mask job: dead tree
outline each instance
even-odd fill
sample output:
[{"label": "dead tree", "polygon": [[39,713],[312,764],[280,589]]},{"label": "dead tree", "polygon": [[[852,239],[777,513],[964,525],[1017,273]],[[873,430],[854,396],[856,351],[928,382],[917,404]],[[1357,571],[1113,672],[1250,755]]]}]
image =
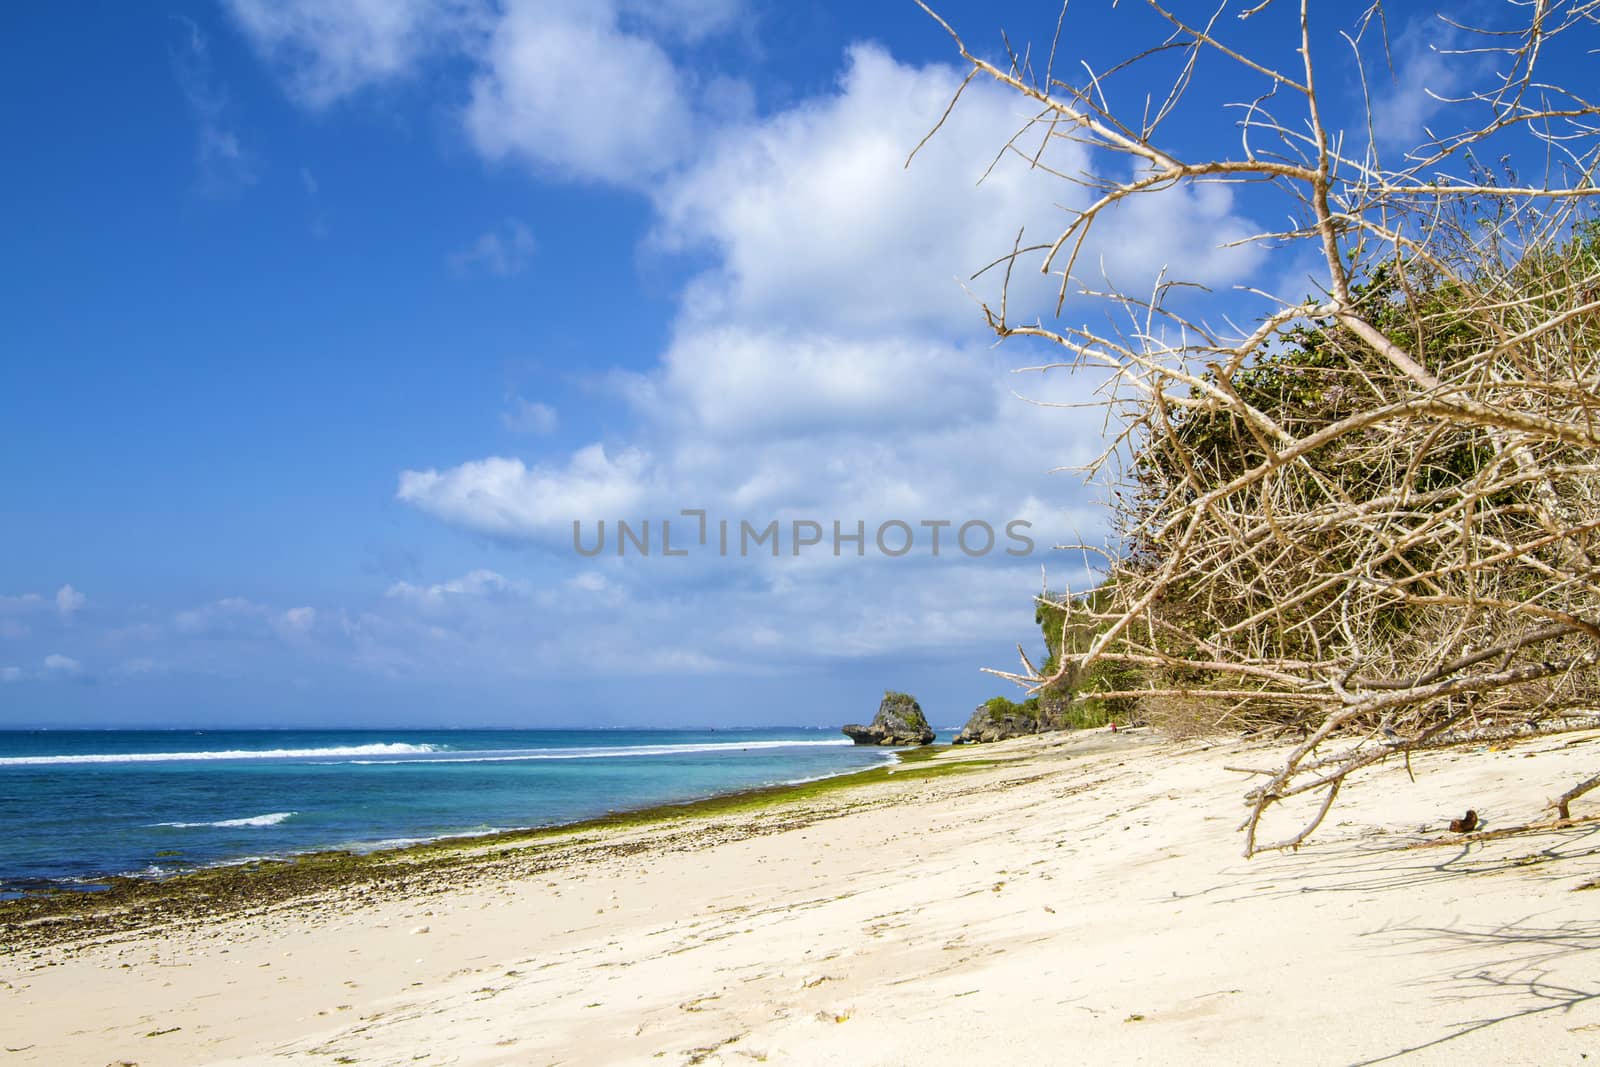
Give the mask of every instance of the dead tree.
[{"label": "dead tree", "polygon": [[[1086,650],[1061,657],[1054,671],[996,672],[1034,691],[1102,663],[1137,668],[1140,686],[1092,695],[1139,699],[1154,717],[1177,706],[1205,710],[1208,723],[1292,726],[1303,739],[1249,791],[1245,853],[1298,846],[1320,823],[1352,772],[1415,748],[1556,723],[1600,708],[1600,226],[1590,219],[1600,155],[1600,107],[1545,75],[1567,56],[1591,65],[1600,41],[1600,0],[1512,0],[1487,27],[1438,21],[1453,47],[1436,51],[1480,80],[1440,104],[1428,134],[1401,152],[1376,135],[1370,94],[1362,121],[1332,123],[1318,77],[1330,63],[1368,89],[1390,75],[1370,62],[1389,53],[1384,11],[1378,3],[1353,19],[1338,5],[1270,0],[1193,19],[1148,0],[1170,31],[1166,39],[1111,69],[1060,77],[1062,26],[1043,63],[1006,45],[999,62],[976,53],[945,23],[973,78],[993,79],[1017,95],[1033,116],[1003,149],[1077,188],[1063,228],[1037,243],[1021,234],[987,270],[1005,272],[1001,298],[982,309],[997,336],[1047,341],[1061,356],[1033,370],[1098,374],[1114,432],[1089,472],[1114,486],[1115,535],[1100,596],[1062,600],[1067,625],[1097,628]],[[1177,270],[1141,294],[1090,277],[1096,233],[1132,200],[1227,182],[1255,216],[1289,221],[1250,238],[1270,266],[1309,258],[1318,265],[1312,299],[1241,288],[1223,307],[1255,301],[1248,326],[1214,321]],[[1261,92],[1237,105],[1237,153],[1195,160],[1168,146],[1167,131],[1201,62],[1230,64]],[[1032,268],[1058,280],[1055,317],[1020,323],[1007,314],[1014,274]],[[1239,20],[1278,20],[1289,62],[1248,56],[1228,39]],[[1294,796],[1312,801],[1297,830],[1270,842],[1258,836],[1265,813]],[[1070,296],[1075,311],[1100,304],[1116,327],[1070,326],[1060,314]],[[1055,150],[1086,145],[1090,171],[1052,167]],[[1170,92],[1148,95],[1152,69],[1172,77]],[[1561,816],[1581,792],[1600,784],[1591,778],[1559,799]]]}]

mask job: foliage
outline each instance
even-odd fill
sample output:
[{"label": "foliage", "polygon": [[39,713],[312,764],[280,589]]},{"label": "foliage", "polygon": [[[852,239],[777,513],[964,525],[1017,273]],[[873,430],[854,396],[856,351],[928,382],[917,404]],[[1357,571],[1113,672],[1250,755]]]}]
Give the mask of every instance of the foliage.
[{"label": "foliage", "polygon": [[982,706],[993,719],[1006,718],[1022,718],[1037,721],[1040,714],[1040,702],[1037,696],[1029,697],[1020,704],[1002,696],[996,696],[984,702]]},{"label": "foliage", "polygon": [[926,718],[915,698],[904,692],[885,690],[883,703],[890,706],[911,728],[919,728],[928,726]]},{"label": "foliage", "polygon": [[[1193,24],[1165,4],[1156,10],[1173,26],[1168,40],[1074,86],[1052,74],[1056,47],[994,64],[955,41],[972,70],[1011,89],[1038,111],[1003,149],[1069,183],[1065,228],[1043,242],[1007,234],[1002,297],[982,310],[998,338],[1037,338],[1065,354],[1042,370],[1098,370],[1112,436],[1089,472],[1109,479],[1116,532],[1101,591],[1040,604],[1040,620],[1057,633],[1045,665],[1007,676],[1049,701],[1056,691],[1136,702],[1150,716],[1174,705],[1217,726],[1295,726],[1305,738],[1250,790],[1245,851],[1296,846],[1320,824],[1349,775],[1413,746],[1470,741],[1476,730],[1517,728],[1600,706],[1600,239],[1584,205],[1600,194],[1600,106],[1536,73],[1561,59],[1580,64],[1600,43],[1600,3],[1507,4],[1483,32],[1441,61],[1460,64],[1460,89],[1440,105],[1422,140],[1400,153],[1372,137],[1373,122],[1329,129],[1318,86],[1347,78],[1367,85],[1366,54],[1388,54],[1385,23],[1366,8],[1335,48],[1306,0],[1296,15],[1280,5],[1253,5],[1238,15],[1285,34],[1280,52],[1250,58],[1222,41],[1218,11]],[[1216,193],[1215,185],[1249,193],[1262,217],[1288,218],[1288,227],[1249,236],[1271,279],[1316,267],[1315,298],[1293,299],[1254,289],[1261,315],[1241,328],[1220,308],[1213,323],[1193,311],[1204,285],[1165,273],[1142,292],[1080,276],[1106,218],[1143,198]],[[1263,84],[1239,109],[1235,155],[1191,159],[1166,128],[1195,78],[1216,60]],[[1012,271],[1032,257],[1069,293],[1106,315],[1018,323],[1007,312]],[[1320,801],[1300,831],[1264,846],[1256,833],[1277,803],[1307,793]],[[1166,99],[1149,94],[1149,68],[1171,63]],[[1542,160],[1544,173],[1523,179],[1510,160]],[[1354,69],[1313,76],[1333,56]]]}]

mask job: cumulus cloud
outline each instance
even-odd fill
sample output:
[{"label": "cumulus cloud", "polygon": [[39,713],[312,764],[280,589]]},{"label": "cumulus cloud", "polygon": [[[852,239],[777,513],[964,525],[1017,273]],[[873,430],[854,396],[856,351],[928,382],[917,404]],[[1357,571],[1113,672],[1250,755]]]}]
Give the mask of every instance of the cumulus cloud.
[{"label": "cumulus cloud", "polygon": [[[626,515],[631,504],[670,514],[684,506],[818,510],[845,518],[922,507],[927,518],[980,503],[1002,513],[1060,491],[1068,506],[1045,511],[1077,514],[1086,496],[1061,481],[1045,486],[1045,470],[1094,456],[1101,432],[1099,413],[1031,407],[1011,394],[1021,386],[1035,399],[1067,404],[1084,398],[1093,382],[1059,377],[1012,383],[984,341],[979,314],[962,296],[957,278],[991,259],[1022,223],[1049,234],[1062,223],[1060,181],[1010,159],[977,184],[996,148],[1017,127],[1017,105],[1001,91],[974,85],[941,133],[906,170],[906,156],[941,113],[961,78],[949,65],[904,65],[874,46],[851,48],[835,90],[768,117],[725,130],[693,165],[677,171],[659,187],[654,242],[659,249],[713,253],[713,265],[689,284],[671,342],[653,370],[614,374],[612,383],[638,416],[631,446],[649,462],[610,463],[601,445],[529,469],[519,460],[492,457],[445,470],[402,474],[400,498],[456,524],[506,537],[565,539],[572,520]],[[1249,267],[1251,252],[1223,253],[1215,246],[1247,231],[1225,189],[1150,200],[1108,220],[1107,234],[1085,260],[1144,282],[1174,258],[1203,281],[1221,282]],[[1055,278],[1019,282],[1012,312],[1054,307]],[[1070,143],[1054,167],[1079,170],[1090,162]]]},{"label": "cumulus cloud", "polygon": [[753,320],[895,330],[929,324],[970,327],[975,309],[959,295],[958,281],[995,256],[996,246],[1026,222],[1042,227],[1058,218],[1051,204],[1057,194],[1043,175],[1009,166],[978,186],[998,131],[1013,132],[1018,123],[1015,107],[997,91],[972,92],[919,161],[907,170],[905,158],[938,117],[955,88],[952,68],[903,66],[874,45],[851,48],[836,90],[764,119],[724,130],[697,164],[675,175],[657,195],[656,241],[665,249],[711,249],[720,265],[699,279],[684,303],[689,317],[713,320],[733,313]]},{"label": "cumulus cloud", "polygon": [[671,166],[685,146],[694,122],[685,78],[662,46],[650,38],[621,28],[616,11],[604,4],[511,1],[492,34],[484,68],[474,80],[465,118],[467,131],[477,149],[489,159],[514,159],[558,176],[621,183],[638,181]]},{"label": "cumulus cloud", "polygon": [[[662,627],[678,639],[655,662],[691,671],[702,653],[725,665],[925,653],[1028,632],[1027,596],[1039,588],[1039,564],[1047,563],[1053,587],[1087,585],[1084,561],[1045,555],[1050,544],[1103,538],[1105,515],[1076,476],[1048,471],[1087,463],[1103,448],[1102,412],[1078,408],[1098,383],[1093,377],[1007,375],[1010,366],[1045,361],[1037,349],[1013,345],[992,352],[977,307],[961,293],[967,275],[1008,249],[1019,225],[1032,241],[1052,239],[1082,195],[1011,157],[978,184],[995,151],[1027,118],[1013,97],[979,82],[908,170],[905,157],[943,112],[962,75],[949,65],[905,65],[873,45],[851,48],[834,88],[769,116],[740,119],[715,131],[693,161],[670,169],[654,187],[652,248],[711,264],[687,284],[671,337],[656,365],[641,372],[614,372],[608,382],[634,415],[628,436],[532,464],[501,457],[401,475],[399,498],[454,525],[512,540],[528,539],[570,554],[571,522],[581,518],[591,544],[597,519],[675,517],[681,508],[706,508],[711,517],[861,521],[1031,520],[1041,554],[1025,561],[912,558],[904,561],[819,555],[654,565],[647,582],[630,592],[626,559],[567,582],[562,618],[604,647],[653,647],[648,622],[693,595],[700,625]],[[1217,247],[1250,231],[1225,188],[1175,191],[1110,214],[1077,267],[1086,280],[1143,287],[1170,263],[1195,280],[1223,286],[1252,269],[1255,252]],[[1018,271],[1009,303],[1013,317],[1053,316],[1059,278]],[[1096,162],[1065,142],[1050,163],[1056,170],[1084,170]],[[998,272],[967,283],[979,296],[997,299]],[[588,616],[585,604],[627,607]]]},{"label": "cumulus cloud", "polygon": [[535,530],[550,533],[569,529],[573,519],[631,513],[640,500],[650,457],[638,450],[625,450],[612,457],[601,444],[593,444],[575,452],[563,466],[526,466],[521,459],[496,457],[470,462],[448,470],[404,471],[400,477],[398,498],[445,520],[493,535],[517,538]]},{"label": "cumulus cloud", "polygon": [[984,351],[956,350],[907,336],[875,338],[776,330],[753,325],[716,327],[682,332],[667,352],[658,374],[625,384],[636,406],[662,424],[717,436],[768,436],[870,426],[887,433],[906,426],[944,424],[982,409],[995,366]]},{"label": "cumulus cloud", "polygon": [[[1089,461],[1102,447],[1101,413],[1069,406],[1088,399],[1096,381],[1059,375],[1010,378],[1011,366],[1044,361],[1039,350],[1013,344],[993,352],[978,310],[961,289],[996,300],[1001,272],[968,276],[1006,251],[1020,226],[1027,241],[1049,241],[1085,201],[1081,192],[1009,155],[980,183],[993,156],[1031,114],[1013,95],[979,81],[908,170],[905,157],[942,114],[964,73],[947,64],[908,65],[871,44],[850,48],[832,87],[768,115],[757,114],[750,86],[734,78],[696,78],[680,61],[686,44],[739,30],[737,0],[509,1],[493,9],[456,3],[348,4],[336,19],[299,2],[271,10],[253,0],[230,0],[239,21],[312,107],[409,73],[435,48],[453,48],[471,68],[460,115],[467,140],[484,159],[522,165],[547,179],[614,184],[643,192],[653,215],[648,250],[693,266],[668,340],[653,366],[608,374],[621,428],[574,451],[552,448],[400,473],[397,499],[471,533],[554,546],[569,569],[573,520],[660,518],[694,506],[732,518],[1034,520],[1040,544],[1099,536],[1103,516],[1074,477],[1048,471]],[[882,561],[822,558],[732,563],[715,573],[692,562],[643,574],[614,558],[535,586],[484,568],[438,582],[395,582],[375,609],[317,619],[375,669],[404,673],[423,659],[523,672],[535,647],[545,669],[562,669],[625,646],[629,668],[748,670],[799,655],[859,657],[941,648],[1029,628],[1024,599],[1038,588],[1038,562]],[[1252,270],[1255,252],[1218,247],[1255,230],[1221,187],[1172,191],[1107,214],[1076,268],[1082,280],[1143,288],[1169,263],[1191,280],[1223,286]],[[455,269],[513,274],[533,249],[508,222],[452,256]],[[1013,277],[1012,318],[1053,317],[1059,279],[1025,269]],[[554,408],[513,395],[500,417],[506,429],[538,435],[557,428]],[[1069,173],[1104,165],[1071,141],[1057,140],[1049,165]],[[322,25],[315,20],[369,19],[362,30]],[[697,604],[697,626],[682,626],[685,598]],[[1058,567],[1082,586],[1081,563]]]},{"label": "cumulus cloud", "polygon": [[358,0],[334,5],[312,0],[223,0],[235,23],[284,81],[292,98],[317,110],[362,91],[407,80],[434,56],[467,61],[473,71],[460,112],[463,131],[476,150],[488,159],[520,162],[540,172],[581,180],[634,185],[673,166],[700,125],[699,108],[722,114],[739,92],[733,79],[716,78],[716,93],[702,99],[697,79],[681,68],[671,52],[737,26],[740,0],[505,0]]},{"label": "cumulus cloud", "polygon": [[498,229],[485,232],[467,247],[450,254],[447,258],[450,267],[456,274],[466,274],[476,270],[500,277],[507,277],[521,272],[537,246],[528,226],[517,218],[507,218]]},{"label": "cumulus cloud", "polygon": [[5,667],[0,667],[0,683],[9,683],[21,681],[23,677],[23,673],[21,669],[15,666],[7,666]]},{"label": "cumulus cloud", "polygon": [[[969,88],[941,130],[906,168],[907,155],[938,119],[960,81],[959,73],[947,65],[904,65],[875,45],[850,48],[836,91],[758,121],[723,131],[710,153],[662,186],[655,240],[667,249],[710,248],[721,264],[698,279],[683,303],[688,324],[735,315],[753,322],[815,325],[899,335],[918,329],[970,332],[980,319],[960,285],[995,303],[1003,273],[996,270],[973,282],[969,276],[1007,250],[1020,227],[1026,243],[1051,240],[1069,220],[1064,209],[1087,204],[1087,195],[1009,155],[984,178],[996,150],[1027,120],[1013,95],[981,82]],[[1252,231],[1231,213],[1231,196],[1223,186],[1202,191],[1138,199],[1133,210],[1110,213],[1080,262],[1079,273],[1096,283],[1102,261],[1126,284],[1143,285],[1164,264],[1180,259],[1187,277],[1206,283],[1228,280],[1249,262],[1250,251],[1221,252],[1217,247]],[[1059,278],[1041,277],[1035,264],[1015,272],[1009,310],[1018,321],[1052,315]],[[1092,162],[1080,145],[1054,143],[1046,162],[1058,172],[1085,172]],[[1018,143],[1032,151],[1040,134],[1028,134]]]}]

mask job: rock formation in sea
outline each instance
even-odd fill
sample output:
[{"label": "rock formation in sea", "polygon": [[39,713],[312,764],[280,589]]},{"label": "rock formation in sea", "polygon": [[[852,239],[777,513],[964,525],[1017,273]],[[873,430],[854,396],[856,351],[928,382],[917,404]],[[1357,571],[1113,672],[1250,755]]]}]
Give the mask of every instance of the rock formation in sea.
[{"label": "rock formation in sea", "polygon": [[858,745],[920,745],[932,743],[936,736],[916,700],[909,694],[887,691],[870,725],[850,724],[841,730]]}]

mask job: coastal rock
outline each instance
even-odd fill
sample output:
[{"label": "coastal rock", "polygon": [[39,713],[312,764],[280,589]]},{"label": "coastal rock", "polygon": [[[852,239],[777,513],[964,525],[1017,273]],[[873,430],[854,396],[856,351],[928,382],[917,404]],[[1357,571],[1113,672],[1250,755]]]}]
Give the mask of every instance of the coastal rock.
[{"label": "coastal rock", "polygon": [[887,691],[871,724],[846,724],[841,730],[858,745],[920,745],[932,743],[936,736],[916,700],[908,694]]},{"label": "coastal rock", "polygon": [[1002,697],[994,698],[979,706],[953,740],[955,744],[990,742],[1072,728],[1067,719],[1067,702],[1054,695],[1042,700],[1036,697],[1019,704]]},{"label": "coastal rock", "polygon": [[956,744],[986,743],[1040,732],[1037,714],[1029,714],[1025,706],[1007,702],[1008,706],[992,707],[998,702],[990,701],[978,707],[961,730],[952,741]]}]

